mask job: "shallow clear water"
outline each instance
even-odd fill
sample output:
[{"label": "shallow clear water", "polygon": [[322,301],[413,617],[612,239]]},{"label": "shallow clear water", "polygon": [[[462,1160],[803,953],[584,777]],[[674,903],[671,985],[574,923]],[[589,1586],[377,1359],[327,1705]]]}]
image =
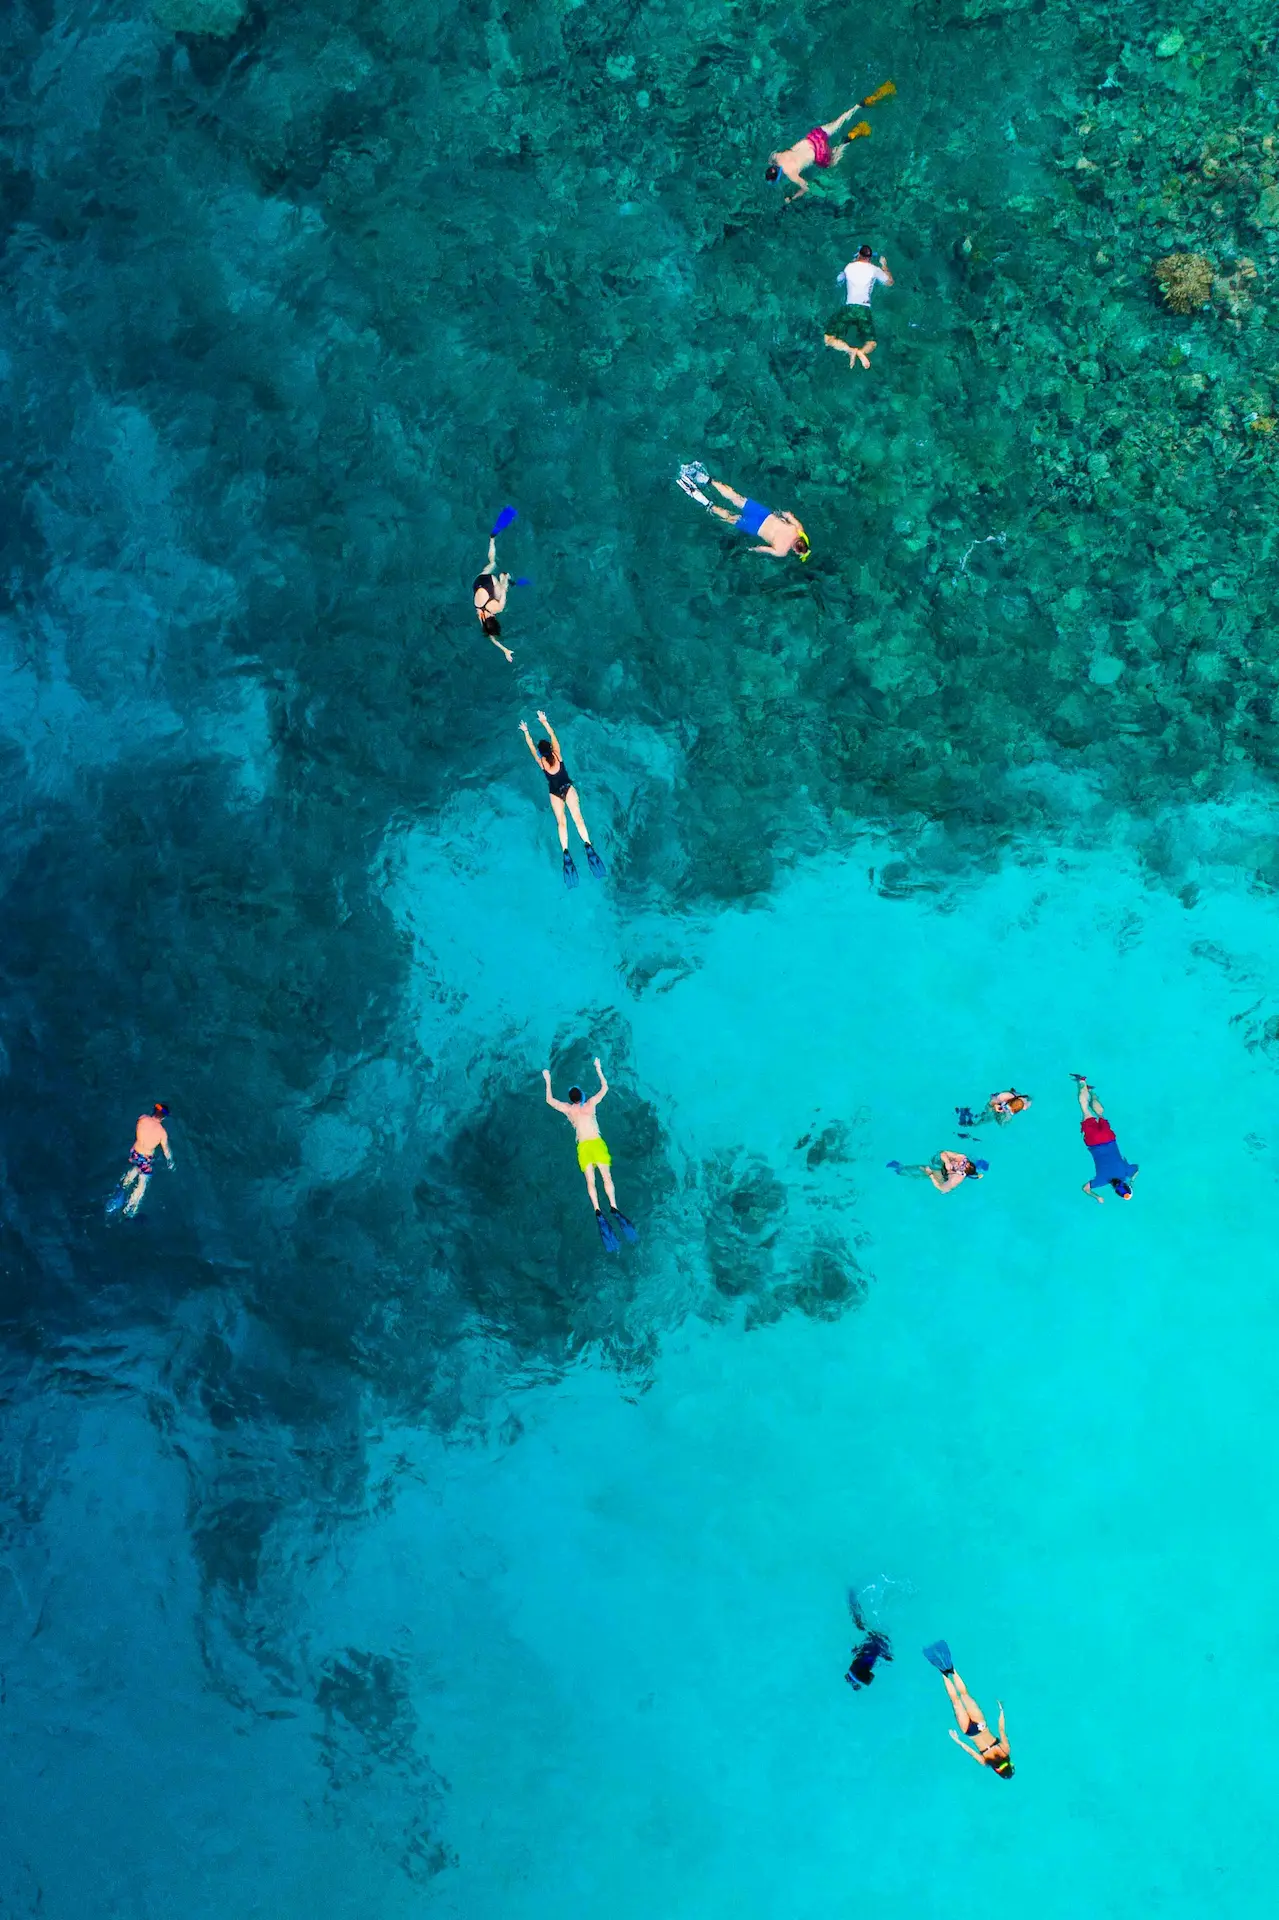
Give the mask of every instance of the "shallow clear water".
[{"label": "shallow clear water", "polygon": [[[0,1903],[13,1914],[451,1916],[948,1914],[969,1891],[1045,1916],[1263,1910],[1269,1740],[1274,1168],[1274,515],[1275,27],[1268,12],[968,4],[759,14],[738,5],[494,10],[192,1],[50,5],[6,13],[0,208],[4,736],[5,1374],[0,1642],[8,1748]],[[614,1087],[602,1115],[640,1247],[604,1256],[539,1069],[582,1078],[599,1051]],[[816,551],[804,570],[751,557],[672,488],[677,461],[691,457],[804,518]],[[558,727],[610,877],[565,895],[539,777],[515,728],[544,704]],[[761,159],[891,73],[900,88],[831,181],[783,215]],[[954,1143],[953,1109],[1013,1080],[1036,1096],[1031,1113],[982,1143],[990,1177],[946,1200],[884,1169]],[[872,375],[851,375],[819,342],[836,272],[864,235],[895,268]],[[942,1690],[917,1649],[943,1634],[984,1708],[1004,1698],[1019,1773],[1007,1792],[952,1754]],[[1070,1069],[1093,1073],[1140,1176],[1133,1204],[1087,1205]],[[137,1110],[168,1098],[177,1160],[129,1228],[102,1219]],[[502,501],[514,501],[512,671],[476,633],[465,594]],[[865,1695],[845,1689],[847,1586],[875,1581],[897,1657]],[[1151,269],[1175,251],[1211,260],[1211,304],[1170,313]]]}]

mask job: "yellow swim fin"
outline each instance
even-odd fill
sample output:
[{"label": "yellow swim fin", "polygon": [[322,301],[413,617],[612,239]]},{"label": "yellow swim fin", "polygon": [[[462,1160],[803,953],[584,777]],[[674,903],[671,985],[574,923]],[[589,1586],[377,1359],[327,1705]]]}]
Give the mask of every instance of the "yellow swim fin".
[{"label": "yellow swim fin", "polygon": [[848,142],[860,137],[870,135],[872,130],[870,124],[865,121],[859,121],[847,133],[845,137]]},{"label": "yellow swim fin", "polygon": [[897,90],[894,83],[890,80],[885,82],[870,95],[864,99],[862,103],[863,107],[870,107],[882,100],[896,94]]}]

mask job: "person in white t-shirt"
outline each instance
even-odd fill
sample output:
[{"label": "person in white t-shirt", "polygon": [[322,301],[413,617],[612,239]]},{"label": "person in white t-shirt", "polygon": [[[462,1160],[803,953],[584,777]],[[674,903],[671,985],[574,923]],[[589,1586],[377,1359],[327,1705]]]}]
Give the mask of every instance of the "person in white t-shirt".
[{"label": "person in white t-shirt", "polygon": [[878,266],[874,263],[871,246],[863,244],[856,258],[845,266],[838,277],[845,290],[845,301],[827,323],[824,339],[826,346],[848,352],[851,372],[856,362],[869,371],[869,354],[876,346],[871,311],[871,294],[876,283],[893,286],[893,278],[882,255]]}]

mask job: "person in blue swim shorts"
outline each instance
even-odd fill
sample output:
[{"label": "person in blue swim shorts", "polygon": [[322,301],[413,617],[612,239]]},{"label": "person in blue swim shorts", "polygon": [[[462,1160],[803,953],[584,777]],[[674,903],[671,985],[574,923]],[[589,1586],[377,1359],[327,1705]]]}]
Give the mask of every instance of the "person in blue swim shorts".
[{"label": "person in blue swim shorts", "polygon": [[1103,1188],[1109,1186],[1121,1200],[1132,1198],[1131,1182],[1140,1170],[1136,1164],[1127,1162],[1119,1147],[1112,1127],[1105,1118],[1103,1106],[1085,1077],[1075,1074],[1081,1114],[1081,1134],[1094,1159],[1094,1177],[1083,1185],[1082,1192],[1104,1204]]},{"label": "person in blue swim shorts", "polygon": [[737,509],[733,512],[713,505],[711,511],[750,537],[759,539],[760,544],[752,548],[752,552],[764,552],[780,558],[793,553],[802,561],[807,561],[811,550],[805,530],[793,513],[773,511],[759,503],[743,496],[721,481],[711,478],[708,483]]}]

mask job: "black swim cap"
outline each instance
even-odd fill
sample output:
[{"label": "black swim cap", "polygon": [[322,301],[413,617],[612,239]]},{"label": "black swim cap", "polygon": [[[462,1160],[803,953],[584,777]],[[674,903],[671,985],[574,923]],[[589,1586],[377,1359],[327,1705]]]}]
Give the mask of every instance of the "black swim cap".
[{"label": "black swim cap", "polygon": [[772,182],[778,178],[780,170],[778,166],[774,164],[770,164],[766,169],[765,177],[767,181]]},{"label": "black swim cap", "polygon": [[580,1087],[574,1086],[569,1088],[568,1098],[570,1103],[580,1103],[583,1099],[583,1092]]}]

